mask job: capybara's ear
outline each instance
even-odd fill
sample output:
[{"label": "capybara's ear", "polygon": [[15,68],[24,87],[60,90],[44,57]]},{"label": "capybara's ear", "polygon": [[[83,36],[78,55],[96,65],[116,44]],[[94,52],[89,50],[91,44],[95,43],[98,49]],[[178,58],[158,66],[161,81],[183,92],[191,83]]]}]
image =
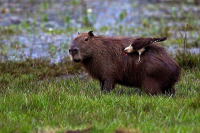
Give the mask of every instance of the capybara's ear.
[{"label": "capybara's ear", "polygon": [[93,31],[89,31],[88,34],[91,38],[92,37],[94,36]]}]

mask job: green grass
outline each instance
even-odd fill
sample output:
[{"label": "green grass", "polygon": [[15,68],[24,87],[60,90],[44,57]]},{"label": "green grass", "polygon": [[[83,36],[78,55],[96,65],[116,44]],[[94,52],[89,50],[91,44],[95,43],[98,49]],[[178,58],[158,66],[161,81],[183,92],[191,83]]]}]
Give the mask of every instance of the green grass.
[{"label": "green grass", "polygon": [[[175,97],[161,96],[149,96],[135,88],[129,88],[117,85],[114,91],[108,94],[103,94],[100,90],[99,83],[82,75],[83,70],[81,69],[79,64],[73,64],[67,59],[57,64],[51,64],[49,60],[37,59],[27,59],[24,61],[12,61],[0,62],[0,132],[6,133],[9,132],[64,132],[70,130],[88,130],[92,132],[113,132],[121,130],[125,132],[172,132],[200,132],[200,71],[199,54],[195,55],[184,52],[175,55],[175,59],[182,68],[181,78],[175,87],[176,93]],[[73,9],[63,16],[59,11],[57,16],[63,23],[67,23],[67,27],[56,27],[51,30],[45,26],[45,22],[52,17],[45,10],[53,9],[54,5],[43,2],[36,6],[36,11],[29,14],[33,21],[32,23],[22,19],[21,24],[17,25],[0,26],[1,35],[0,40],[6,39],[11,42],[11,45],[5,45],[1,40],[0,51],[1,58],[7,55],[8,50],[23,48],[23,42],[19,42],[12,37],[15,36],[32,35],[36,36],[40,33],[45,33],[52,36],[60,34],[64,34],[69,37],[73,34],[79,32],[87,32],[94,29],[95,35],[122,36],[136,36],[149,37],[168,36],[168,40],[164,42],[162,46],[169,47],[172,45],[189,48],[194,47],[199,47],[199,40],[200,36],[198,15],[194,15],[194,12],[184,12],[181,7],[178,13],[181,14],[181,18],[177,20],[177,13],[176,9],[168,18],[156,16],[141,18],[140,23],[134,27],[130,27],[128,23],[122,24],[127,16],[126,9],[119,14],[117,24],[110,26],[102,26],[96,29],[91,25],[80,26],[73,25],[73,19],[79,23],[85,24],[86,21],[95,19],[95,16],[86,14],[86,18],[73,17],[73,11],[76,14],[82,14],[79,10],[81,6],[79,0],[73,0],[65,3],[74,5]],[[144,8],[152,8],[149,10],[165,10],[165,8],[155,5],[148,5]],[[52,55],[54,55],[57,49],[52,45],[48,45]],[[6,13],[5,7],[1,9],[2,14]],[[172,24],[168,24],[174,21],[181,25]],[[183,41],[187,31],[187,35],[186,42]],[[172,4],[172,9],[176,6]],[[33,4],[36,2],[31,0]],[[133,6],[137,6],[137,2]]]},{"label": "green grass", "polygon": [[196,68],[200,69],[200,53],[196,54],[194,54],[187,52],[178,52],[176,55],[175,59],[179,65],[180,67],[185,68]]},{"label": "green grass", "polygon": [[0,132],[57,132],[55,131],[62,132],[69,130],[85,129],[90,128],[90,132],[113,132],[120,128],[123,129],[129,129],[138,132],[200,132],[200,85],[199,81],[200,77],[200,70],[195,68],[186,70],[182,68],[182,74],[180,82],[176,86],[176,94],[174,97],[160,96],[149,96],[143,93],[139,93],[133,88],[128,88],[120,86],[117,86],[115,90],[109,94],[104,94],[100,91],[98,81],[93,80],[76,76],[67,79],[50,77],[40,81],[37,76],[29,73],[16,76],[6,73],[1,74],[0,79],[1,90],[0,95]]},{"label": "green grass", "polygon": [[27,58],[26,60],[22,61],[11,61],[7,60],[4,62],[0,61],[0,73],[5,74],[10,74],[14,76],[14,77],[19,76],[24,74],[28,74],[33,75],[38,78],[41,79],[52,77],[56,77],[64,75],[75,74],[82,72],[83,70],[80,65],[79,63],[74,63],[70,61],[69,57],[66,57],[62,62],[56,63],[51,63],[50,60],[46,59],[38,58],[40,59],[31,59]]}]

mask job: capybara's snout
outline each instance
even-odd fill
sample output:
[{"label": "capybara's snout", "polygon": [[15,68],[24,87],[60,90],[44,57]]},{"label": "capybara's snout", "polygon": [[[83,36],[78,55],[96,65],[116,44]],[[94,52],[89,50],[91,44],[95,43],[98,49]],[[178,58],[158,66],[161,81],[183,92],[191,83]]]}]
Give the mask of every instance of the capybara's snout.
[{"label": "capybara's snout", "polygon": [[69,52],[71,55],[77,54],[79,50],[77,49],[79,48],[71,48],[70,47]]}]

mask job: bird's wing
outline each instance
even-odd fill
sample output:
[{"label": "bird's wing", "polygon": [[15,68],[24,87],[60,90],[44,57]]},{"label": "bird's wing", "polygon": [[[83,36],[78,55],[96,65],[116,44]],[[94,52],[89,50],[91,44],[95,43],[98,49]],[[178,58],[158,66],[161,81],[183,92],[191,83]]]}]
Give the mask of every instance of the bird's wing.
[{"label": "bird's wing", "polygon": [[150,44],[157,42],[165,41],[167,38],[168,37],[163,37],[161,38],[138,38],[133,41],[131,45],[132,46],[134,50],[138,50],[145,47]]},{"label": "bird's wing", "polygon": [[153,39],[151,38],[138,38],[134,40],[131,45],[132,46],[134,50],[138,50],[148,45],[152,42],[153,42]]}]

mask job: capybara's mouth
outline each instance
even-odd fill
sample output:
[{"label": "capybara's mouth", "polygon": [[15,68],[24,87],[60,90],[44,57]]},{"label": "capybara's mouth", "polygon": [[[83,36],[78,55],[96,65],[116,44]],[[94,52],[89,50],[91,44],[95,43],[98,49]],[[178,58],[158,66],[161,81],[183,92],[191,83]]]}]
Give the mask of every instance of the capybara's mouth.
[{"label": "capybara's mouth", "polygon": [[74,59],[74,62],[80,62],[82,60],[78,59]]}]

